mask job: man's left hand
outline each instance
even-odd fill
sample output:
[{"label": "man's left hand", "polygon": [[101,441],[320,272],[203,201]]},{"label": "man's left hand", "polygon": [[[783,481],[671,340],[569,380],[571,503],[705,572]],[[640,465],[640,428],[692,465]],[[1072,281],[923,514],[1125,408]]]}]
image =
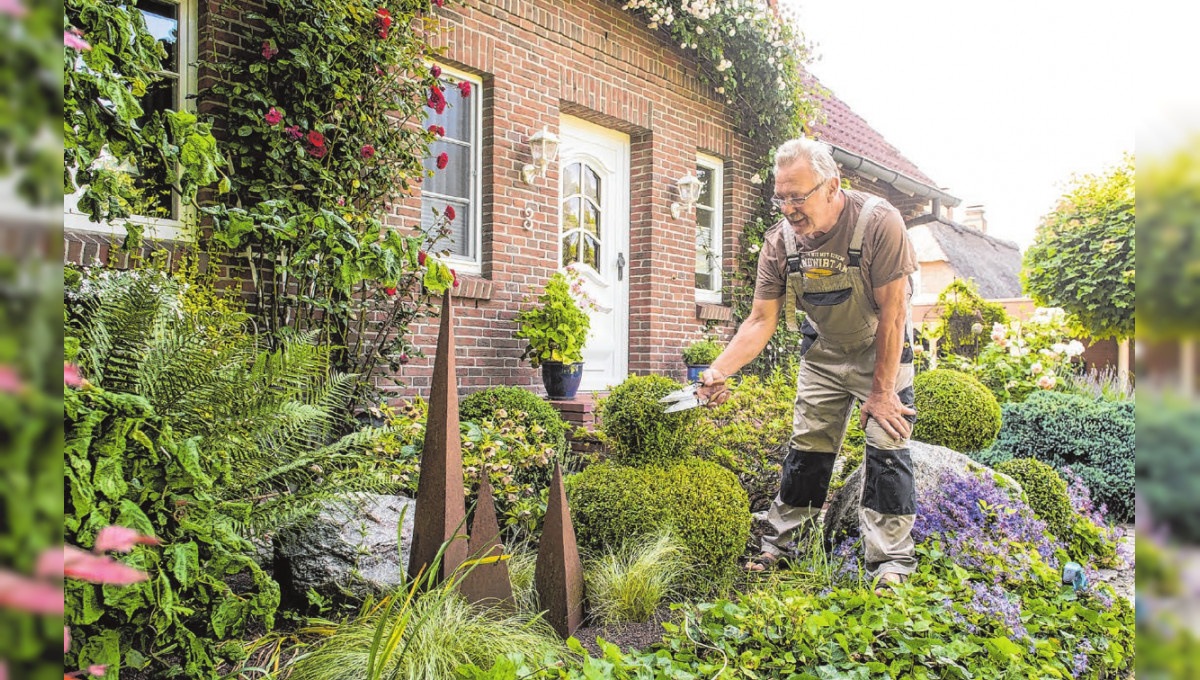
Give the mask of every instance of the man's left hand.
[{"label": "man's left hand", "polygon": [[907,439],[911,434],[911,424],[904,416],[915,416],[917,411],[902,404],[897,394],[891,390],[887,392],[872,392],[860,408],[860,427],[865,428],[869,417],[874,418],[880,426],[889,436],[899,439]]}]

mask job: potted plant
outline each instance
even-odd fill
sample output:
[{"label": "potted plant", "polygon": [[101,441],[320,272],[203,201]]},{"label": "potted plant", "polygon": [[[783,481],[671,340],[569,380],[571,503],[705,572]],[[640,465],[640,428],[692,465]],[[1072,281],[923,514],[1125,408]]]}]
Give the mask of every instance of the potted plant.
[{"label": "potted plant", "polygon": [[723,347],[714,337],[707,337],[702,340],[694,343],[683,350],[682,357],[687,367],[687,378],[690,383],[698,380],[701,372],[708,368],[721,352]]},{"label": "potted plant", "polygon": [[582,353],[590,328],[590,319],[583,307],[590,306],[577,274],[568,268],[567,272],[558,272],[551,277],[535,305],[519,313],[515,318],[516,326],[515,336],[528,342],[521,359],[528,359],[534,368],[541,367],[543,382],[550,399],[569,399],[574,397],[579,386],[583,370]]}]

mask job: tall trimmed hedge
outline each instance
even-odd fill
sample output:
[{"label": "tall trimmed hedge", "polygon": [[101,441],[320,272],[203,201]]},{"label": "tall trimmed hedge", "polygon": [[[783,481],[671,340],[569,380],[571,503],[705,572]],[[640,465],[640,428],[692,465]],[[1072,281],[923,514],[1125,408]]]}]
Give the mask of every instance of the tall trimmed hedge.
[{"label": "tall trimmed hedge", "polygon": [[1036,392],[1022,403],[1006,403],[1003,408],[1003,424],[992,450],[993,458],[1036,458],[1059,470],[1069,467],[1083,479],[1096,502],[1106,504],[1108,521],[1125,522],[1134,519],[1135,467],[1135,415],[1133,402],[1115,402],[1101,401],[1073,394],[1053,392]]}]

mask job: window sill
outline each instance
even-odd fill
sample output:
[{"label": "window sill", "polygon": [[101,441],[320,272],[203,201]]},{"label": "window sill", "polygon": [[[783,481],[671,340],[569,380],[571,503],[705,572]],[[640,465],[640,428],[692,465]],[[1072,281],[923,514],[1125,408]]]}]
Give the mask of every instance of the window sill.
[{"label": "window sill", "polygon": [[697,302],[696,308],[698,320],[705,321],[731,322],[734,320],[733,311],[731,307],[719,304],[701,302]]}]

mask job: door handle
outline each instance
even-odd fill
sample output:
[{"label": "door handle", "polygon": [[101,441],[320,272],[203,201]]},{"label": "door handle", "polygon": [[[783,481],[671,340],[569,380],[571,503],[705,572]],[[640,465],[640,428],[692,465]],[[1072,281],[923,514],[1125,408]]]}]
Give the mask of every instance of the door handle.
[{"label": "door handle", "polygon": [[626,264],[625,257],[623,253],[618,253],[617,262],[616,262],[618,269],[618,281],[621,281],[623,278],[623,270]]}]

